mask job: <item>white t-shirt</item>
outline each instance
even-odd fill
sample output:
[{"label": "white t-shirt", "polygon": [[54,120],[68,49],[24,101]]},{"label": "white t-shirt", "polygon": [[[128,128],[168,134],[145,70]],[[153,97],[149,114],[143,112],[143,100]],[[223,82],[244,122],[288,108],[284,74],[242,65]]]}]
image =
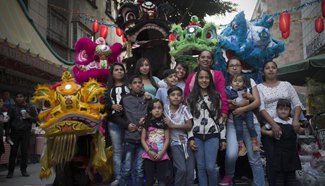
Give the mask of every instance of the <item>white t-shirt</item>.
[{"label": "white t-shirt", "polygon": [[277,103],[279,99],[288,99],[291,103],[292,112],[295,107],[299,106],[303,108],[302,104],[300,101],[296,91],[290,83],[285,81],[280,81],[280,82],[277,86],[273,87],[268,87],[263,84],[258,84],[257,86],[260,96],[261,102],[260,111],[265,110],[266,110],[271,117],[273,119],[277,117],[276,108]]}]

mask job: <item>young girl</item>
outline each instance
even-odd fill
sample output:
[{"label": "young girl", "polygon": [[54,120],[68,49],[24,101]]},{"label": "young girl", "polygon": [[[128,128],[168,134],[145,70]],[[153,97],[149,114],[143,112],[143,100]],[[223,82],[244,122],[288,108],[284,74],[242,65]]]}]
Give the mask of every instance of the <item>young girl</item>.
[{"label": "young girl", "polygon": [[170,130],[170,148],[172,156],[173,164],[175,168],[175,172],[174,183],[175,186],[186,186],[193,185],[194,179],[194,169],[195,163],[194,156],[191,149],[188,145],[188,141],[187,132],[191,130],[192,126],[192,114],[189,112],[188,107],[182,104],[183,98],[183,92],[181,88],[177,86],[172,86],[167,92],[169,101],[169,105],[166,105],[164,109],[165,117],[166,115],[165,121],[168,126]]},{"label": "young girl", "polygon": [[[257,134],[254,127],[253,114],[252,110],[247,112],[245,112],[239,116],[233,118],[236,131],[236,135],[238,143],[238,154],[239,156],[243,156],[245,155],[247,151],[245,145],[243,141],[243,122],[245,121],[249,134],[251,138],[253,151],[259,151],[259,145],[257,139]],[[244,98],[243,99],[243,94],[247,93],[247,88],[246,84],[245,77],[241,75],[235,75],[231,77],[231,86],[226,86],[226,91],[227,99],[229,99],[232,103],[232,104],[237,106],[237,108],[239,107],[243,107],[249,104],[249,100]]]},{"label": "young girl", "polygon": [[108,80],[108,90],[106,93],[106,109],[109,114],[108,120],[108,124],[107,122],[109,135],[112,142],[113,148],[113,165],[115,180],[110,184],[113,186],[119,184],[119,180],[121,176],[121,164],[123,155],[122,148],[122,132],[123,130],[118,120],[119,116],[122,112],[123,108],[120,102],[123,95],[128,94],[129,90],[126,84],[126,80],[125,75],[126,75],[126,71],[122,63],[114,63],[111,67],[111,75]]},{"label": "young girl", "polygon": [[160,80],[160,79],[152,75],[152,71],[150,63],[148,59],[146,58],[141,58],[137,61],[135,69],[135,74],[141,76],[144,86],[144,91],[150,93],[152,97],[155,97],[157,91],[159,87],[158,83]]},{"label": "young girl", "polygon": [[170,162],[169,161],[169,157],[167,153],[167,150],[169,142],[169,131],[168,126],[164,123],[163,108],[163,104],[159,99],[155,99],[147,106],[147,115],[144,120],[144,126],[142,130],[141,137],[141,142],[143,147],[145,151],[142,156],[144,159],[144,169],[147,180],[145,186],[153,186],[155,177],[158,181],[160,186],[164,186],[169,175],[170,170],[169,169]]},{"label": "young girl", "polygon": [[[280,185],[293,186],[298,185],[296,180],[295,171],[301,169],[301,166],[297,150],[297,136],[292,124],[293,119],[290,116],[291,108],[291,104],[289,100],[285,99],[279,99],[276,106],[277,117],[274,120],[281,129],[282,133],[279,139],[274,141],[274,155],[273,159],[272,166],[275,171],[276,185]],[[299,129],[299,133],[303,133],[304,129],[300,127]],[[272,135],[272,130],[270,134]]]},{"label": "young girl", "polygon": [[193,116],[193,126],[191,130],[188,135],[191,149],[194,150],[195,158],[198,171],[199,185],[202,186],[214,186],[218,185],[217,163],[216,159],[219,147],[220,138],[225,141],[225,130],[222,131],[223,125],[219,125],[219,121],[221,113],[221,101],[219,93],[215,89],[212,76],[210,70],[200,69],[197,73],[195,80],[194,86],[187,100],[187,103]]}]

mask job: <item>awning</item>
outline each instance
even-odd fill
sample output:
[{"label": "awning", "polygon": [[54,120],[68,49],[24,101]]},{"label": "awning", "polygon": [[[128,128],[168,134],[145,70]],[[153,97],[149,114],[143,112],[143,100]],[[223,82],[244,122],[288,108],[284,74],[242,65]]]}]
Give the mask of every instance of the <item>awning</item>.
[{"label": "awning", "polygon": [[[35,27],[30,17],[26,14],[26,10],[22,7],[20,5],[18,0],[0,0],[0,54],[9,58],[20,62],[53,75],[59,78],[64,70],[69,70],[70,65],[75,64],[72,62],[66,61],[53,51],[51,47],[43,37],[39,33]],[[21,60],[22,56],[26,56],[26,54],[33,58],[25,58],[25,60]],[[16,54],[14,53],[19,52]]]},{"label": "awning", "polygon": [[301,86],[305,85],[306,81],[307,78],[311,78],[319,82],[321,82],[325,83],[325,54],[322,54],[312,57],[290,64],[284,65],[279,67],[278,72],[278,76],[280,80],[283,80],[288,81],[294,85]]}]

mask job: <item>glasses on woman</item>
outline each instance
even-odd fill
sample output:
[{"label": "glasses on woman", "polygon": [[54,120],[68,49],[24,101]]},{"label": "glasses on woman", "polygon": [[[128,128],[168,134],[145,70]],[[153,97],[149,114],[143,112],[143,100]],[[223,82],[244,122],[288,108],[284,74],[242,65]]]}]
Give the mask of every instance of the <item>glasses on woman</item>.
[{"label": "glasses on woman", "polygon": [[241,67],[241,65],[239,64],[236,64],[232,65],[227,66],[231,68],[236,67]]}]

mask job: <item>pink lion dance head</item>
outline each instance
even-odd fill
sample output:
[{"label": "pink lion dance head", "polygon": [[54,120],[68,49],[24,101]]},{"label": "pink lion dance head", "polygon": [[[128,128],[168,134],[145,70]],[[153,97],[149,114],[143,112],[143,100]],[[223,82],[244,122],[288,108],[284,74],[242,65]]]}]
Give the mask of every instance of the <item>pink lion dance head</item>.
[{"label": "pink lion dance head", "polygon": [[106,82],[109,75],[109,66],[116,61],[122,50],[122,45],[119,43],[114,43],[113,45],[109,46],[105,43],[105,39],[101,37],[94,42],[88,38],[82,38],[78,40],[75,46],[75,53],[76,51],[75,60],[76,64],[73,70],[74,76],[78,83],[82,83],[87,81],[91,78],[94,78],[101,82]]}]

